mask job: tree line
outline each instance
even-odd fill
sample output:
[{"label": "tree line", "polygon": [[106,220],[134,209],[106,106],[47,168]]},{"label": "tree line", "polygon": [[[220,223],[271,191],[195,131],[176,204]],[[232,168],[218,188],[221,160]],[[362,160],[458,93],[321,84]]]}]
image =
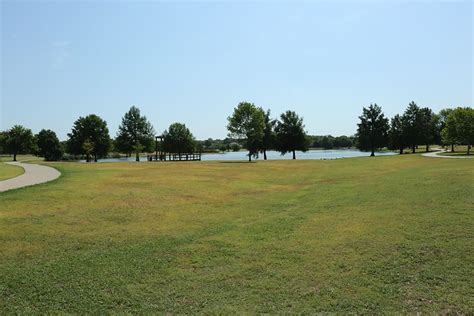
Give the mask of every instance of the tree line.
[{"label": "tree line", "polygon": [[277,118],[272,118],[270,110],[266,110],[249,102],[241,102],[234,108],[233,112],[227,119],[228,138],[221,140],[211,140],[197,141],[185,124],[173,123],[162,133],[163,141],[155,148],[155,131],[152,125],[136,106],[132,106],[123,117],[114,140],[110,136],[106,121],[94,114],[79,118],[75,121],[66,141],[61,143],[53,130],[44,129],[34,136],[30,129],[17,125],[8,130],[0,133],[0,154],[11,154],[16,162],[17,154],[32,153],[51,161],[62,159],[66,153],[76,158],[81,156],[90,162],[105,157],[112,151],[123,153],[129,156],[134,154],[138,162],[140,153],[158,150],[177,154],[210,151],[238,151],[244,148],[248,151],[249,162],[261,154],[267,160],[267,151],[276,150],[282,154],[291,153],[296,160],[296,151],[306,151],[311,147],[330,149],[356,146],[361,150],[371,152],[372,157],[378,149],[386,148],[403,153],[407,148],[414,152],[419,145],[424,145],[427,152],[431,144],[449,145],[454,152],[454,145],[467,145],[468,155],[474,141],[474,110],[469,107],[448,108],[435,113],[428,107],[421,108],[412,101],[404,112],[389,119],[385,116],[380,106],[373,104],[364,109],[357,125],[357,132],[355,136],[307,136],[303,119],[293,111],[286,111]]},{"label": "tree line", "polygon": [[427,153],[431,144],[437,144],[451,147],[451,151],[454,152],[454,145],[467,145],[467,154],[470,155],[470,150],[474,141],[474,109],[467,107],[459,107],[452,109],[443,109],[437,114],[427,107],[420,108],[415,102],[411,102],[407,107],[403,114],[398,114],[389,120],[384,114],[381,107],[376,104],[372,104],[366,108],[364,106],[362,115],[360,116],[356,136],[356,144],[359,149],[365,151],[370,151],[373,157],[375,151],[386,147],[393,150],[397,150],[402,155],[407,147],[414,154],[418,145],[424,145]]},{"label": "tree line", "polygon": [[339,136],[325,135],[312,135],[307,137],[310,144],[310,147],[315,148],[331,149],[336,148],[350,148],[355,146],[356,144],[355,140],[355,136],[349,136],[343,135]]},{"label": "tree line", "polygon": [[272,150],[278,150],[281,154],[292,153],[293,159],[296,159],[296,151],[307,151],[309,147],[307,136],[303,122],[303,118],[298,116],[294,111],[287,111],[281,114],[279,119],[272,119],[270,110],[265,111],[264,109],[249,102],[241,102],[234,110],[232,115],[228,117],[228,121],[227,128],[229,132],[229,136],[242,140],[246,149],[248,150],[248,158],[250,162],[253,157],[257,158],[259,153],[263,154],[264,160],[267,160],[267,151]]},{"label": "tree line", "polygon": [[[18,154],[33,153],[50,161],[60,160],[65,153],[78,157],[84,157],[88,163],[106,157],[111,150],[129,155],[134,154],[138,162],[140,153],[155,151],[155,132],[152,125],[136,106],[132,106],[123,117],[115,139],[110,138],[107,122],[95,114],[91,114],[84,117],[79,117],[73,124],[71,131],[68,135],[68,140],[61,143],[54,131],[43,129],[35,136],[30,129],[17,125],[13,126],[10,130],[0,133],[0,153],[7,153],[12,155],[15,162]],[[195,147],[195,138],[184,123],[173,123],[163,133],[163,141],[159,149],[174,153],[193,152]]]},{"label": "tree line", "polygon": [[[240,139],[229,137],[222,139],[215,139],[209,138],[205,140],[196,140],[196,151],[204,153],[214,153],[230,151],[238,152],[244,148],[244,142]],[[339,136],[325,135],[307,135],[306,137],[309,148],[326,149],[349,148],[355,147],[355,136],[347,136],[343,135]]]},{"label": "tree line", "polygon": [[[136,106],[132,106],[123,117],[115,139],[111,139],[106,121],[95,114],[80,117],[74,122],[67,141],[61,143],[54,131],[42,129],[37,135],[33,135],[32,131],[22,126],[16,125],[9,130],[0,134],[0,153],[11,153],[15,162],[17,154],[34,153],[50,161],[61,159],[65,153],[78,157],[84,157],[87,162],[96,161],[100,158],[106,157],[111,150],[130,156],[134,154],[138,162],[140,153],[158,150],[166,152],[179,154],[212,149],[216,144],[211,140],[198,142],[184,123],[173,123],[162,134],[162,140],[159,144],[159,148],[155,147],[155,131],[152,125]],[[280,121],[270,118],[270,111],[265,111],[248,102],[242,102],[237,106],[232,117],[228,119],[229,138],[219,143],[219,150],[230,150],[237,151],[244,147],[249,151],[249,160],[261,153],[267,160],[267,151],[275,149],[283,153],[292,152],[295,160],[295,151],[299,150],[306,151],[309,144],[304,129],[303,120],[295,112],[287,111],[280,116]]]}]

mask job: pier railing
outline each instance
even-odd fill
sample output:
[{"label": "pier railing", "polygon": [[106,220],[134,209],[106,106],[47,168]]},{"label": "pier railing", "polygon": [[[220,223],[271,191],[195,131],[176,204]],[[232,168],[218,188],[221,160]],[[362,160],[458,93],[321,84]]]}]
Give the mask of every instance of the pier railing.
[{"label": "pier railing", "polygon": [[150,161],[201,161],[201,153],[183,153],[179,154],[175,153],[166,153],[168,154],[148,155],[147,156],[147,160]]}]

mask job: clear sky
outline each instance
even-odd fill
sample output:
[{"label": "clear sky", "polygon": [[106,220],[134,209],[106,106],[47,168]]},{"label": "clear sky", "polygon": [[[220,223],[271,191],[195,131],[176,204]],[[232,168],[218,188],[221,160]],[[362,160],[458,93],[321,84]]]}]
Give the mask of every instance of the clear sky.
[{"label": "clear sky", "polygon": [[122,116],[133,105],[139,106],[159,133],[176,121],[185,123],[198,139],[226,137],[226,119],[240,101],[247,100],[265,108],[270,108],[275,116],[288,109],[294,110],[304,117],[307,130],[312,134],[354,134],[362,107],[374,102],[381,105],[387,116],[402,112],[411,100],[437,111],[443,107],[472,106],[473,94],[473,5],[471,1],[390,1],[382,4],[374,1],[318,2],[195,2],[69,1],[1,1],[1,82],[0,131],[21,123],[36,132],[43,128],[53,129],[61,139],[65,140],[74,120],[81,116],[94,113],[107,120],[111,136],[115,135]]}]

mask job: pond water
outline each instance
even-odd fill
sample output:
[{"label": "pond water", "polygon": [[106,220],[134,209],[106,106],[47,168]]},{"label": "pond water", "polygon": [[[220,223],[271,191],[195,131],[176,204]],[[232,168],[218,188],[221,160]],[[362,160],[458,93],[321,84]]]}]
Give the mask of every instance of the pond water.
[{"label": "pond water", "polygon": [[[296,160],[311,160],[332,159],[358,157],[368,157],[371,153],[348,149],[344,150],[339,149],[337,150],[310,150],[306,152],[296,152]],[[247,152],[240,151],[238,152],[215,153],[209,154],[202,154],[202,161],[219,161],[242,160],[248,160]],[[282,155],[278,152],[274,151],[270,151],[266,153],[269,160],[292,160],[292,153],[287,153],[286,155]],[[118,162],[135,161],[135,156],[125,158],[115,158],[99,159],[99,162]],[[376,156],[394,155],[396,153],[390,152],[376,152]],[[145,156],[139,158],[142,161],[147,161]],[[260,154],[258,160],[263,160],[263,154]]]}]

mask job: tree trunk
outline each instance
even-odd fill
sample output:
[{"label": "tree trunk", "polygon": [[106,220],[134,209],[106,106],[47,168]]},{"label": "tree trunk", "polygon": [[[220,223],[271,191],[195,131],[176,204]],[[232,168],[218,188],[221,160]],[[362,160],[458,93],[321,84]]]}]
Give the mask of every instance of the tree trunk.
[{"label": "tree trunk", "polygon": [[399,155],[400,153],[402,156],[403,152],[403,147],[400,147],[399,151]]},{"label": "tree trunk", "polygon": [[250,151],[248,155],[249,159],[248,161],[251,162],[251,154]]},{"label": "tree trunk", "polygon": [[426,144],[426,152],[429,152],[429,146],[430,145]]},{"label": "tree trunk", "polygon": [[94,162],[97,162],[97,154],[94,154]]},{"label": "tree trunk", "polygon": [[416,147],[414,144],[412,147],[412,153],[415,153],[416,151]]},{"label": "tree trunk", "polygon": [[374,149],[371,149],[371,153],[370,157],[374,157],[375,156]]},{"label": "tree trunk", "polygon": [[451,152],[455,152],[454,148],[454,144],[451,144]]},{"label": "tree trunk", "polygon": [[267,157],[266,150],[263,151],[264,156],[264,160],[267,160]]},{"label": "tree trunk", "polygon": [[472,145],[468,144],[467,149],[467,155],[470,155],[470,152],[471,146]]},{"label": "tree trunk", "polygon": [[86,162],[90,162],[90,155],[88,154],[86,154]]},{"label": "tree trunk", "polygon": [[13,161],[17,162],[15,161],[17,161],[16,156],[17,158],[17,153],[14,153],[13,156]]},{"label": "tree trunk", "polygon": [[139,162],[139,152],[136,152],[136,161]]},{"label": "tree trunk", "polygon": [[296,159],[295,150],[293,150],[293,160],[295,160]]}]

